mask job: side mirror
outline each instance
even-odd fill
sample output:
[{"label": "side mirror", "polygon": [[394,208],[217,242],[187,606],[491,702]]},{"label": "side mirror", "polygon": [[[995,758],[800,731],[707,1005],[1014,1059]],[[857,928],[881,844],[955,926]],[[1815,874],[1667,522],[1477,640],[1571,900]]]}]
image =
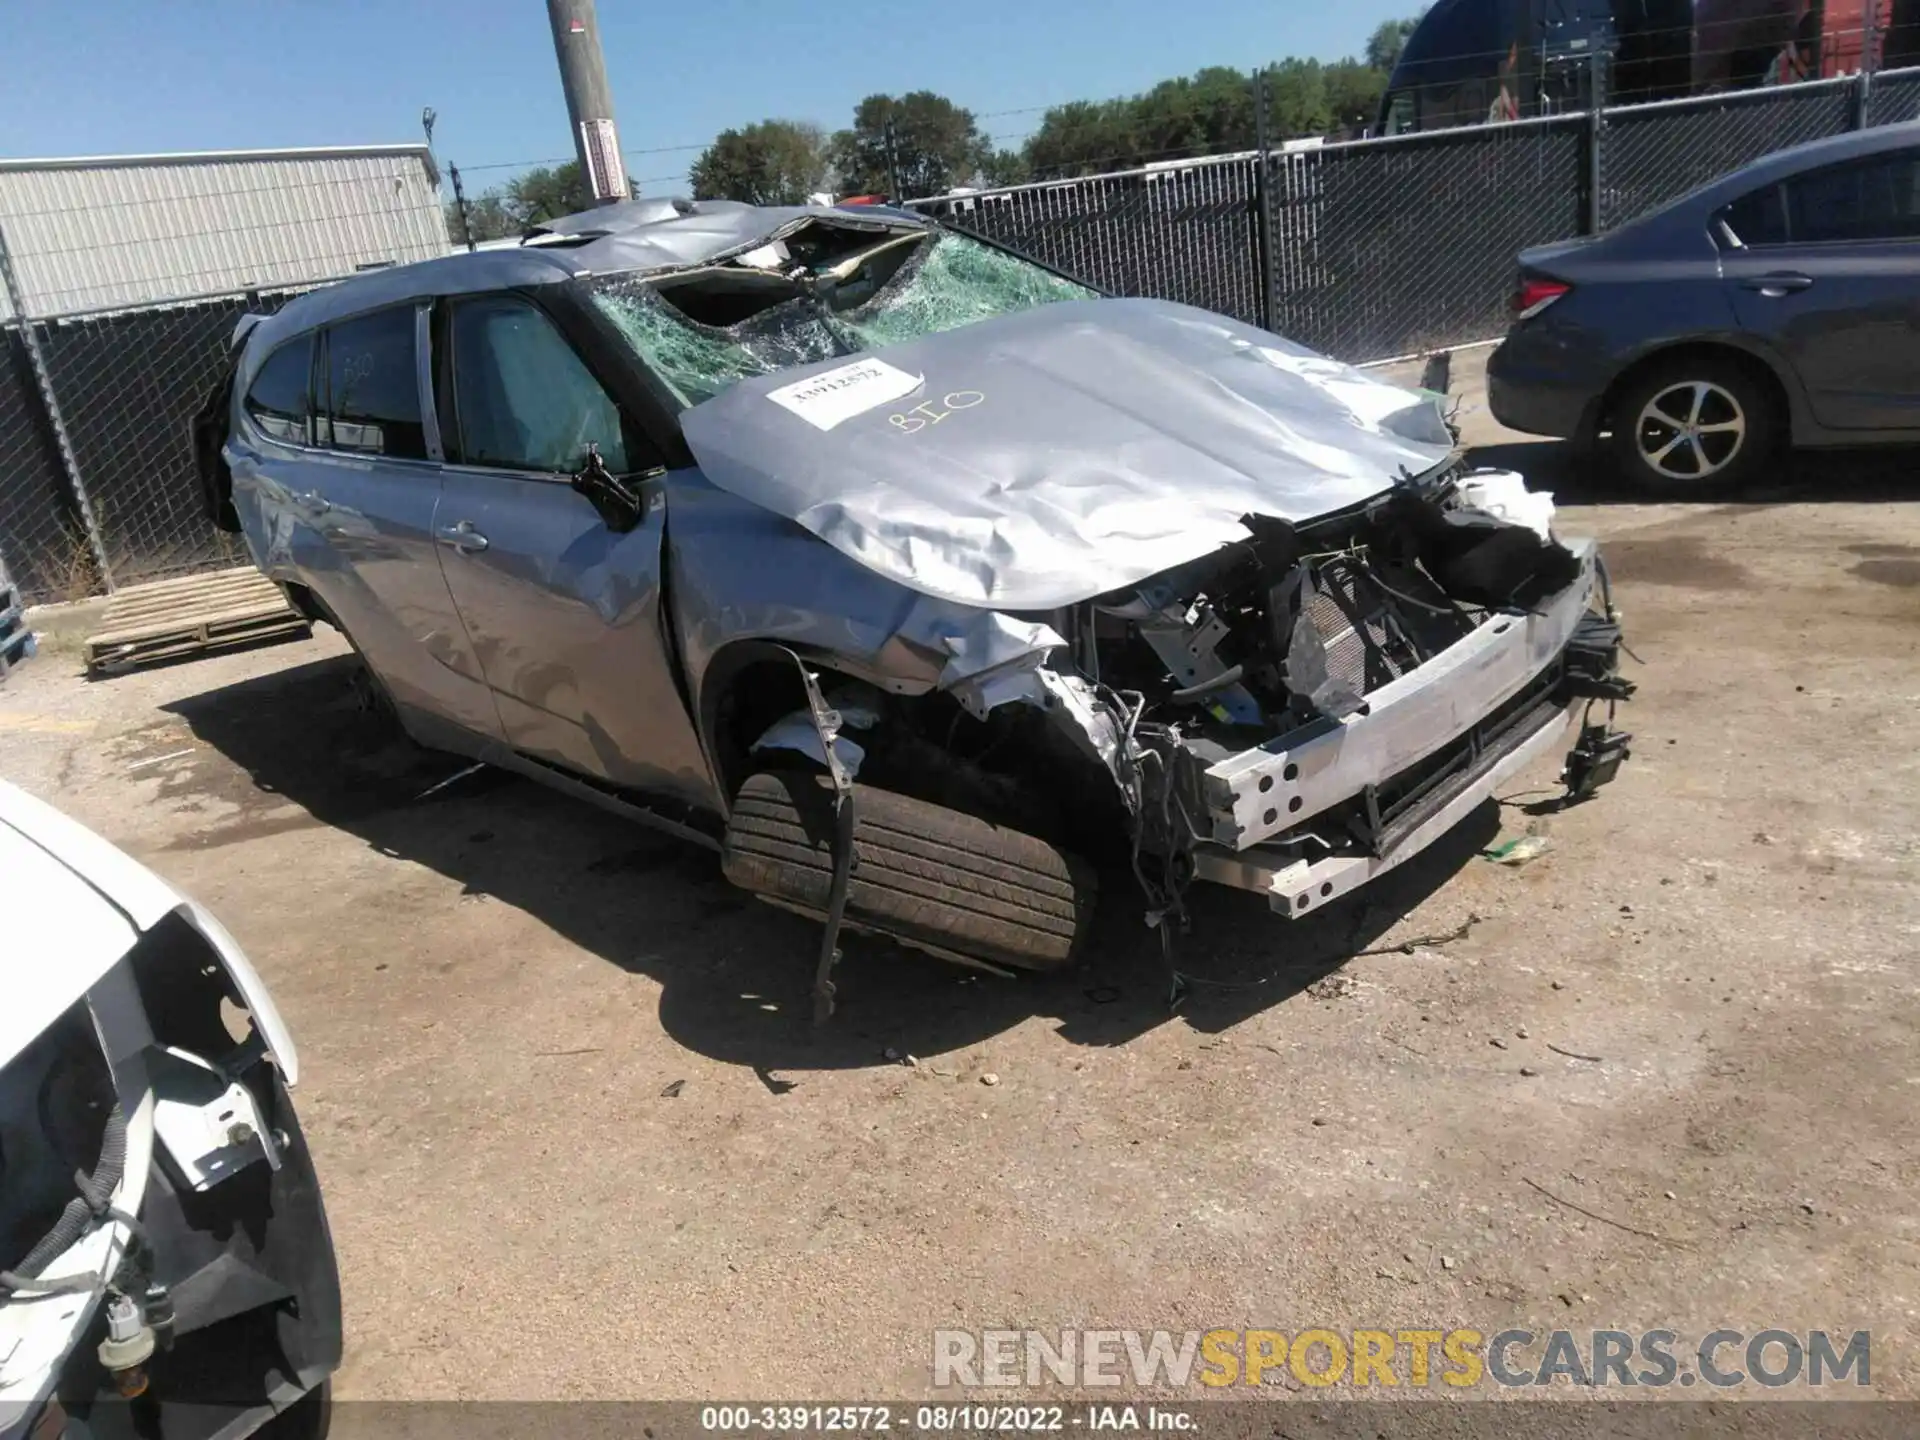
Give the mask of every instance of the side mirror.
[{"label": "side mirror", "polygon": [[596,445],[590,443],[582,467],[570,477],[571,488],[589,501],[608,528],[615,533],[626,533],[637,527],[645,513],[641,497],[607,469]]}]

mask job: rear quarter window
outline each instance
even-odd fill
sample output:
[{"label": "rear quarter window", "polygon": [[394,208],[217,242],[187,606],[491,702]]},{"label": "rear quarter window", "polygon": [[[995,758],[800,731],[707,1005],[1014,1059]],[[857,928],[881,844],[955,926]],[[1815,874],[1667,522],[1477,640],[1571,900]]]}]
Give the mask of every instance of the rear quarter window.
[{"label": "rear quarter window", "polygon": [[258,370],[243,404],[255,427],[268,438],[290,444],[310,444],[310,408],[311,336],[305,336],[287,343],[272,353]]},{"label": "rear quarter window", "polygon": [[1721,212],[1720,222],[1743,246],[1752,247],[1785,244],[1789,238],[1786,206],[1783,188],[1775,182],[1745,196]]}]

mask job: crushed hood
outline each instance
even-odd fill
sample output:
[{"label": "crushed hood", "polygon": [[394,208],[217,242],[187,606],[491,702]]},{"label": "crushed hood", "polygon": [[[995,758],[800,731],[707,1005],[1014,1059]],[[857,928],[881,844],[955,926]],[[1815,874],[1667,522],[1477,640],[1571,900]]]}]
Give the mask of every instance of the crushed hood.
[{"label": "crushed hood", "polygon": [[1248,535],[1238,520],[1251,512],[1297,523],[1347,508],[1445,460],[1454,444],[1436,403],[1236,321],[1167,301],[1103,299],[1045,305],[874,351],[742,382],[682,416],[688,444],[712,484],[797,522],[853,559],[919,592],[965,604],[1012,610],[1051,609],[1131,585]]}]

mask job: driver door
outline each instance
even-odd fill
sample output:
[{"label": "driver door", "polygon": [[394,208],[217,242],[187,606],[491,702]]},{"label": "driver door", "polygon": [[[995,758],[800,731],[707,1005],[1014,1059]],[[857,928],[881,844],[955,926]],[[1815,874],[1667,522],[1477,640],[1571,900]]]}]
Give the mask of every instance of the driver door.
[{"label": "driver door", "polygon": [[[433,530],[447,584],[494,696],[509,745],[523,753],[623,787],[710,805],[709,773],[678,687],[661,601],[665,499],[649,444],[548,314],[522,295],[496,293],[444,301],[435,317],[435,391],[446,459]],[[633,529],[616,533],[569,481],[594,443],[608,469],[641,494],[643,515]]]}]

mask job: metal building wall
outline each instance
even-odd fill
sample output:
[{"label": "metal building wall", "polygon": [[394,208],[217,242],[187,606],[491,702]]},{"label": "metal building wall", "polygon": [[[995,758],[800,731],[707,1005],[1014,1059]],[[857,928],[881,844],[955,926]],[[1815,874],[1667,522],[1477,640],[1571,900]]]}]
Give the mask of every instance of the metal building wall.
[{"label": "metal building wall", "polygon": [[[434,258],[449,252],[435,168],[424,145],[0,162],[0,217],[29,315],[41,318],[303,284],[350,275],[359,268]],[[0,295],[0,320],[13,318],[5,297]]]}]

